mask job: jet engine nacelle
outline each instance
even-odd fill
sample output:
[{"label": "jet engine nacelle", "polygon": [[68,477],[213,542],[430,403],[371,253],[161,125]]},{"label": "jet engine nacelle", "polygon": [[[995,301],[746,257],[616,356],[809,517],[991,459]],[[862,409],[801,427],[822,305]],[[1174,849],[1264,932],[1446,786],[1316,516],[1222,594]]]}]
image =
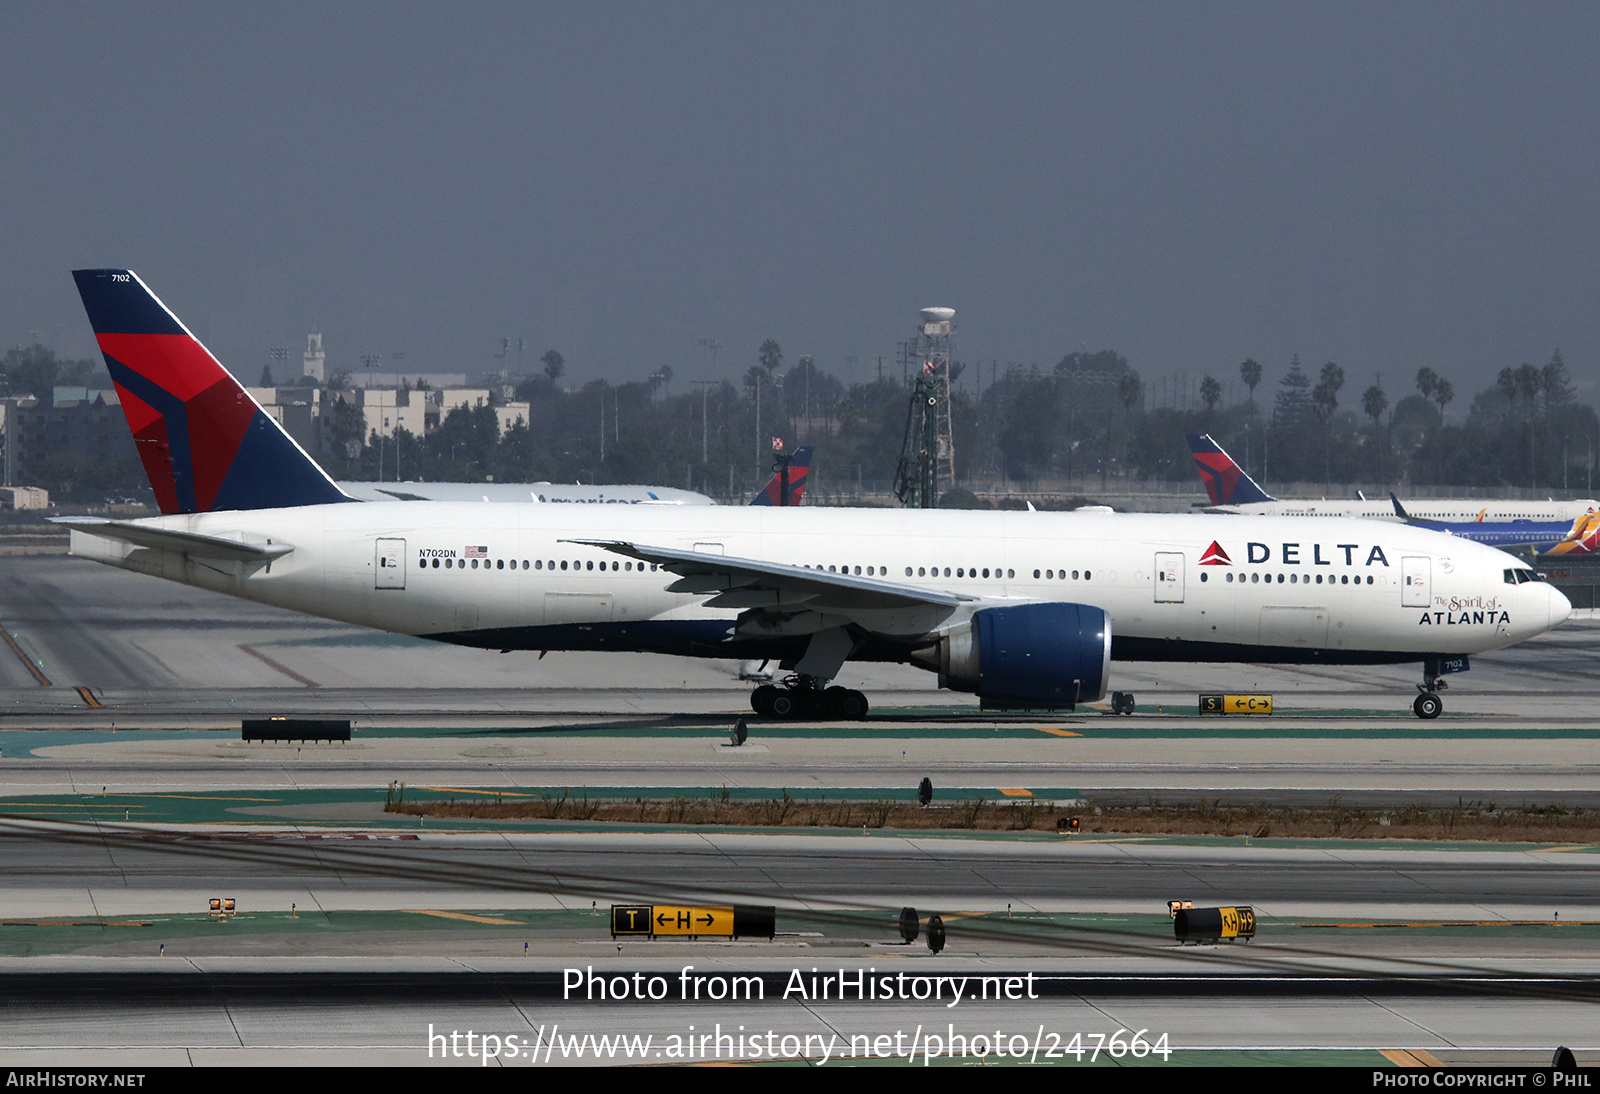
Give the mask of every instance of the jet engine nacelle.
[{"label": "jet engine nacelle", "polygon": [[935,645],[918,651],[911,659],[940,673],[940,686],[978,694],[985,709],[1073,708],[1077,703],[1097,701],[1105,696],[1110,667],[1111,625],[1108,615],[1097,607],[1073,603],[1042,603],[978,610],[969,622],[941,637]]}]

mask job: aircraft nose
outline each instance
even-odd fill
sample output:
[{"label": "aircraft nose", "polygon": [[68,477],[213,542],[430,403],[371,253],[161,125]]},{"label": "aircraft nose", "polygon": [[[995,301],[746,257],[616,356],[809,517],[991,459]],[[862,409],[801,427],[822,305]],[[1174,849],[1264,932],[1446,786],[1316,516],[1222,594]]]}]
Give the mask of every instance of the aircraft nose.
[{"label": "aircraft nose", "polygon": [[1551,586],[1546,585],[1549,598],[1549,626],[1553,628],[1565,621],[1570,616],[1572,609],[1571,602],[1563,593]]}]

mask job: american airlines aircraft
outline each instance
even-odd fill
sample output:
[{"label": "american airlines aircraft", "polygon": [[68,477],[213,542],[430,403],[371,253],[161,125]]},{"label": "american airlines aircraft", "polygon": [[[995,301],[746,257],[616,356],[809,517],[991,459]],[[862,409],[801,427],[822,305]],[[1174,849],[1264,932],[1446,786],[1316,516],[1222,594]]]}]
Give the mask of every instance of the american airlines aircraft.
[{"label": "american airlines aircraft", "polygon": [[698,492],[659,486],[625,484],[605,485],[560,484],[546,482],[526,483],[502,483],[339,481],[336,486],[351,499],[364,501],[450,501],[511,503],[666,505],[715,505],[714,499]]},{"label": "american airlines aircraft", "polygon": [[[540,482],[525,483],[401,482],[351,480],[335,482],[339,490],[351,499],[365,501],[471,501],[496,502],[658,505],[713,505],[718,503],[706,494],[664,486],[627,484],[593,485]],[[788,490],[784,489],[784,473],[781,467],[749,504],[756,505],[801,504],[813,449],[804,446],[780,461],[788,470]]]},{"label": "american airlines aircraft", "polygon": [[[1349,501],[1334,499],[1277,499],[1266,493],[1209,435],[1188,435],[1194,461],[1211,501],[1210,511],[1248,515],[1337,516],[1400,520],[1390,503],[1363,499]],[[1449,522],[1524,520],[1567,523],[1570,530],[1574,521],[1600,509],[1600,502],[1592,499],[1530,501],[1459,499],[1429,499],[1412,501],[1406,508],[1410,518]]]},{"label": "american airlines aircraft", "polygon": [[774,658],[793,674],[784,685],[752,693],[758,713],[860,718],[868,707],[864,694],[828,685],[848,659],[909,662],[938,673],[943,687],[977,694],[986,709],[1066,709],[1104,697],[1113,659],[1348,664],[1422,662],[1425,674],[1413,709],[1424,719],[1439,715],[1441,676],[1465,667],[1468,655],[1508,646],[1559,625],[1571,611],[1567,599],[1499,551],[1407,526],[1354,520],[1240,519],[1200,514],[1031,513],[766,507],[600,506],[427,502],[351,502],[132,272],[106,269],[73,274],[164,515],[127,521],[69,518],[73,553],[105,564],[359,625],[492,650],[635,650],[720,658]]}]

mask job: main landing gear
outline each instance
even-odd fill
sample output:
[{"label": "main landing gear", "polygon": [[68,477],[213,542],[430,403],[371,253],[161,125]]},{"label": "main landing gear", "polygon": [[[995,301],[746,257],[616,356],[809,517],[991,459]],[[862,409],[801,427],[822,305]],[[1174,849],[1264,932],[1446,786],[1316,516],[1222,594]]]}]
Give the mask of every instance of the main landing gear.
[{"label": "main landing gear", "polygon": [[1431,663],[1427,663],[1424,668],[1425,682],[1417,685],[1419,694],[1413,704],[1413,710],[1417,717],[1426,720],[1436,719],[1442,712],[1443,708],[1442,697],[1437,693],[1448,688],[1448,683],[1430,669]]},{"label": "main landing gear", "polygon": [[787,678],[781,686],[763,685],[752,691],[751,704],[755,712],[763,716],[784,719],[807,717],[820,717],[832,720],[859,720],[865,717],[869,705],[866,696],[861,692],[841,687],[826,687],[826,681],[810,676],[797,675]]}]

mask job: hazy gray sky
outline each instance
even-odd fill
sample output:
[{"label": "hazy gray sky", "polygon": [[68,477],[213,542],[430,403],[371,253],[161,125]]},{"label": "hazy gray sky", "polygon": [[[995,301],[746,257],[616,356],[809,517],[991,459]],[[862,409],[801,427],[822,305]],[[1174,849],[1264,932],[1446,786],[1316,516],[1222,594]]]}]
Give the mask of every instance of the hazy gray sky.
[{"label": "hazy gray sky", "polygon": [[300,348],[311,325],[323,329],[331,367],[355,367],[357,354],[405,352],[407,368],[474,372],[489,365],[501,337],[526,338],[529,363],[552,345],[567,355],[571,378],[638,378],[667,363],[682,381],[711,374],[701,337],[723,341],[718,374],[736,376],[768,336],[852,380],[866,377],[928,303],[958,308],[959,357],[1052,364],[1069,349],[1115,347],[1148,376],[1177,370],[1232,379],[1243,356],[1261,359],[1274,382],[1291,356],[1343,363],[1357,394],[1380,371],[1393,394],[1424,364],[1452,378],[1462,401],[1504,365],[1543,360],[1559,345],[1590,399],[1600,350],[1600,6],[1577,4],[892,4],[509,3],[37,4],[0,4],[0,343],[41,339],[74,356],[93,350],[68,270],[92,264],[135,268],[225,362],[253,381],[271,344]]}]

